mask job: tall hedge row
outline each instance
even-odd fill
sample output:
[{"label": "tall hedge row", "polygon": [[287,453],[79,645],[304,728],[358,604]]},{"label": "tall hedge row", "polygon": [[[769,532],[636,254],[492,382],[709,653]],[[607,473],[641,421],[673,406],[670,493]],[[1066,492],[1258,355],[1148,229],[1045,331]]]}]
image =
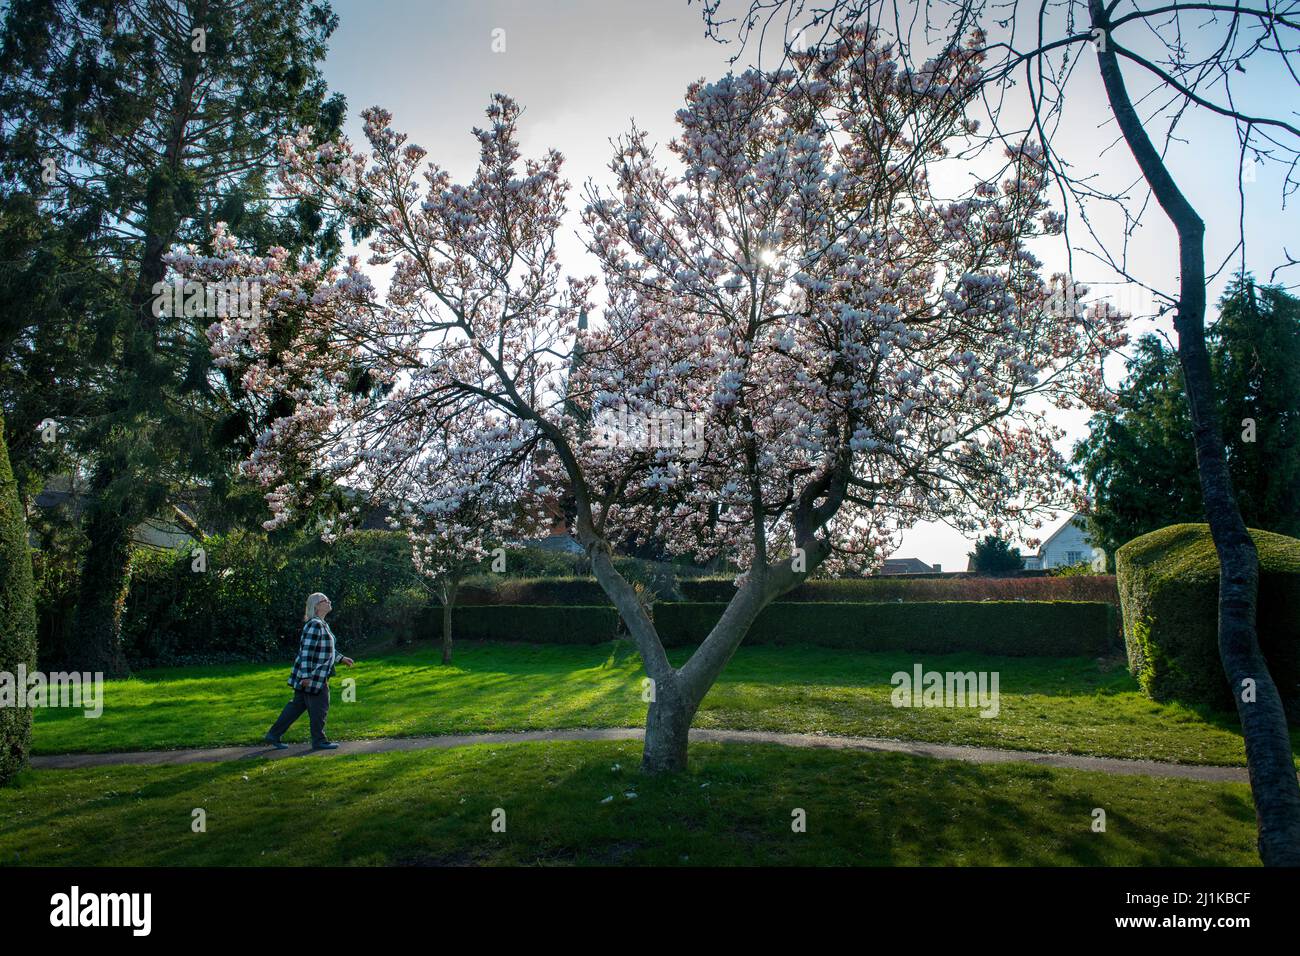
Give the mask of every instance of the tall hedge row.
[{"label": "tall hedge row", "polygon": [[[980,576],[929,578],[909,578],[894,576],[807,581],[780,597],[778,602],[835,602],[868,603],[892,601],[916,602],[971,601],[1077,601],[1118,603],[1115,579],[1112,575],[1077,575],[1066,577],[1017,577],[997,578]],[[730,579],[712,577],[680,582],[680,589],[685,600],[701,602],[727,602],[736,591]]]},{"label": "tall hedge row", "polygon": [[[1226,709],[1235,707],[1218,652],[1217,617],[1219,562],[1207,524],[1180,524],[1157,530],[1127,543],[1115,552],[1125,640],[1130,669],[1146,693],[1156,701],[1176,700]],[[1251,529],[1261,562],[1256,622],[1261,648],[1292,723],[1300,722],[1300,539]]]},{"label": "tall hedge row", "polygon": [[[772,604],[761,612],[746,638],[746,644],[805,644],[870,651],[901,650],[938,654],[964,651],[1012,656],[1096,656],[1108,651],[1115,628],[1115,608],[1102,602],[1011,602],[815,603]],[[614,610],[606,606],[463,606],[454,611],[453,624],[457,639],[487,639],[540,643],[597,644],[614,638],[618,620]],[[653,611],[656,627],[666,647],[700,644],[723,613],[724,603],[656,603]],[[440,638],[441,621],[431,621],[429,640]]]},{"label": "tall hedge row", "polygon": [[[507,606],[480,605],[458,607],[453,610],[453,635],[456,640],[491,640],[546,644],[598,644],[614,639],[619,618],[613,607],[548,605],[542,606],[511,605]],[[430,621],[429,640],[441,640],[442,620],[440,615]]]},{"label": "tall hedge row", "polygon": [[[31,671],[36,668],[36,629],[35,594],[26,525],[4,438],[4,418],[0,413],[0,670],[16,677],[21,664]],[[9,781],[26,762],[30,744],[32,710],[26,707],[4,706],[0,708],[0,786]]]}]

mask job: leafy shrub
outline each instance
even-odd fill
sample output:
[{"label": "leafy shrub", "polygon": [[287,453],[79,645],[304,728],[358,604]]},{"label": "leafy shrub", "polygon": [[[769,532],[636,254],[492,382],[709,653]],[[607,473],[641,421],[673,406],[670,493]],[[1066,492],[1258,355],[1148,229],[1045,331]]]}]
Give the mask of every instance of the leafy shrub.
[{"label": "leafy shrub", "polygon": [[32,568],[36,592],[37,626],[37,655],[42,668],[48,670],[64,669],[73,656],[75,613],[79,592],[80,572],[84,551],[84,538],[78,534],[66,533],[45,542],[42,548],[32,550]]},{"label": "leafy shrub", "polygon": [[512,605],[563,605],[586,606],[612,605],[600,585],[593,577],[569,577],[547,578],[513,578],[500,581],[494,590],[486,595],[487,600],[462,602],[469,603]]},{"label": "leafy shrub", "polygon": [[[504,575],[492,574],[492,578],[550,578],[579,576],[588,573],[590,569],[589,562],[585,556],[533,547],[507,548]],[[490,557],[484,563],[483,572],[488,573],[491,561]]]},{"label": "leafy shrub", "polygon": [[[371,639],[410,637],[394,630],[403,626],[415,630],[414,589],[420,588],[405,536],[398,532],[367,531],[345,536],[332,546],[306,535],[272,543],[265,535],[238,532],[205,540],[206,570],[194,571],[194,559],[188,551],[140,551],[133,555],[131,581],[123,622],[124,641],[131,663],[140,666],[247,659],[266,660],[288,656],[296,651],[306,596],[315,590],[328,594],[336,608],[329,622],[343,644]],[[394,601],[404,604],[399,614]]]},{"label": "leafy shrub", "polygon": [[1090,561],[1084,560],[1070,565],[1065,565],[1053,568],[1048,571],[1049,575],[1053,577],[1079,577],[1098,576],[1102,573],[1097,570]]},{"label": "leafy shrub", "polygon": [[429,594],[424,588],[412,586],[392,592],[383,599],[377,613],[377,625],[382,632],[393,637],[398,645],[409,643],[424,626],[431,609]]},{"label": "leafy shrub", "polygon": [[[1177,524],[1143,535],[1122,546],[1115,554],[1129,667],[1149,697],[1158,701],[1176,700],[1230,710],[1234,705],[1219,656],[1217,636],[1219,563],[1207,524]],[[1261,562],[1257,614],[1259,642],[1292,723],[1300,721],[1300,578],[1300,539],[1251,529]]]}]

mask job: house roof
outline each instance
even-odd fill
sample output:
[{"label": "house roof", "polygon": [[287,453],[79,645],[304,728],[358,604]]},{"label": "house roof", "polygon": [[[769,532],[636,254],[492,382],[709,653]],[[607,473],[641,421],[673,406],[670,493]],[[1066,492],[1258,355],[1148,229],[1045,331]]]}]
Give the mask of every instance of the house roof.
[{"label": "house roof", "polygon": [[1046,539],[1042,543],[1038,551],[1038,556],[1043,557],[1047,546],[1068,528],[1079,522],[1082,530],[1086,533],[1086,522],[1087,514],[1083,512],[1075,512],[1054,532]]},{"label": "house roof", "polygon": [[891,558],[884,561],[880,571],[881,574],[926,573],[934,572],[934,568],[918,559],[913,557],[907,558]]}]

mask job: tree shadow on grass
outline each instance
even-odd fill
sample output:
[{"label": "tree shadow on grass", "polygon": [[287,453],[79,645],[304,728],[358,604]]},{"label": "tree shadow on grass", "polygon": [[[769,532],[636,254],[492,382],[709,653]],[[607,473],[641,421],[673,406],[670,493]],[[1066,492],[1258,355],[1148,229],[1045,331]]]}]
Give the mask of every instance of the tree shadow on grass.
[{"label": "tree shadow on grass", "polygon": [[[0,863],[18,849],[38,848],[21,862],[183,865],[465,864],[856,865],[1194,865],[1248,862],[1254,820],[1245,787],[1117,777],[1020,765],[978,766],[899,755],[804,750],[768,745],[694,744],[685,774],[650,778],[638,772],[639,742],[487,744],[465,749],[154,768],[124,767],[24,774],[17,788],[0,794]],[[1094,807],[1107,810],[1107,833],[1091,832]],[[193,808],[207,812],[207,833],[191,832]],[[793,810],[805,810],[808,828],[801,834],[791,828]],[[506,832],[491,829],[495,810],[505,811]]]}]

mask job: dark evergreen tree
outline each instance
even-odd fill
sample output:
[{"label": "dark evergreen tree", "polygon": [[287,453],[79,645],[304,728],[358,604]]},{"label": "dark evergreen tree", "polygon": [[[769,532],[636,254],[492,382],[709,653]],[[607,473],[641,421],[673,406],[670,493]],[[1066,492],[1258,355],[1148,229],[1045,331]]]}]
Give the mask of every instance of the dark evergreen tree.
[{"label": "dark evergreen tree", "polygon": [[[1258,286],[1247,276],[1233,283],[1219,302],[1220,316],[1207,335],[1215,393],[1232,480],[1243,518],[1249,526],[1300,537],[1300,301],[1278,287]],[[1127,376],[1119,391],[1117,411],[1093,416],[1090,435],[1075,445],[1074,459],[1093,503],[1089,531],[1108,555],[1133,538],[1172,524],[1203,520],[1204,510],[1178,354],[1156,335],[1143,336],[1127,365]]]},{"label": "dark evergreen tree", "polygon": [[[310,203],[284,201],[274,193],[279,138],[311,125],[322,139],[333,134],[345,113],[341,98],[329,96],[318,66],[337,20],[327,5],[291,0],[18,0],[9,7],[0,36],[0,184],[7,207],[22,212],[5,225],[14,258],[27,264],[29,283],[6,291],[42,304],[19,329],[5,329],[8,352],[26,352],[30,360],[0,393],[28,395],[27,418],[65,416],[65,441],[88,462],[87,541],[78,602],[76,665],[121,674],[118,627],[133,530],[142,520],[173,506],[186,489],[203,482],[216,502],[231,497],[231,466],[258,427],[230,410],[238,381],[213,369],[204,331],[211,317],[154,315],[155,286],[166,274],[165,254],[179,243],[207,250],[213,226],[223,221],[245,249],[261,253],[276,244],[329,257],[338,251],[336,231]],[[79,320],[88,331],[63,354],[47,356],[49,331]],[[72,392],[65,403],[61,386],[45,391],[35,379],[55,358],[71,366],[61,380]],[[37,233],[28,245],[21,240],[23,226]],[[67,267],[50,273],[51,260]]]},{"label": "dark evergreen tree", "polygon": [[978,574],[990,576],[1005,576],[1023,569],[1023,556],[1018,548],[1013,548],[1008,540],[990,534],[980,539],[977,543],[974,551],[967,554],[971,564],[971,569]]}]

